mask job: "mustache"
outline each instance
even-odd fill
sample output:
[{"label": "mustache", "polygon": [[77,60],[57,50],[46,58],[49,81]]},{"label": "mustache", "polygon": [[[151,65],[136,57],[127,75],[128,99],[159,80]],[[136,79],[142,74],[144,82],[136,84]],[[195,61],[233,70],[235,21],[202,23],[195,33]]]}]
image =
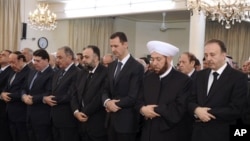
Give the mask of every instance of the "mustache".
[{"label": "mustache", "polygon": [[86,64],[85,63],[84,68],[90,71],[91,71],[95,68],[94,67],[88,64]]}]

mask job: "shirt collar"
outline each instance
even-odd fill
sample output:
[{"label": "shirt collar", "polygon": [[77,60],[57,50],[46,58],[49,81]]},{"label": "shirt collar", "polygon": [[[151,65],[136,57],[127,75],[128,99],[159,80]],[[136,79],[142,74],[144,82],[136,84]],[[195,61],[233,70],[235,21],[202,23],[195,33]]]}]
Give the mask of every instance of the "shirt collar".
[{"label": "shirt collar", "polygon": [[212,76],[213,72],[217,72],[219,74],[218,77],[218,79],[226,67],[227,65],[227,63],[226,63],[216,71],[215,70],[211,70],[210,76],[211,74]]},{"label": "shirt collar", "polygon": [[93,70],[89,71],[89,73],[94,73],[96,70],[99,64],[97,65],[96,66]]},{"label": "shirt collar", "polygon": [[121,60],[117,60],[120,62],[122,62],[122,68],[124,65],[128,60],[130,56],[129,52],[126,56],[127,57],[125,57]]},{"label": "shirt collar", "polygon": [[192,74],[193,74],[195,70],[194,67],[191,72],[188,73],[188,75],[190,78]]},{"label": "shirt collar", "polygon": [[172,69],[174,67],[170,66],[168,70],[166,72],[159,76],[160,78],[161,79],[168,75]]},{"label": "shirt collar", "polygon": [[1,67],[0,69],[3,71],[8,67],[10,66],[8,65],[4,67]]},{"label": "shirt collar", "polygon": [[41,69],[41,73],[43,73],[49,66],[48,64],[42,71]]},{"label": "shirt collar", "polygon": [[69,69],[74,63],[73,62],[65,69],[64,70],[66,73]]}]

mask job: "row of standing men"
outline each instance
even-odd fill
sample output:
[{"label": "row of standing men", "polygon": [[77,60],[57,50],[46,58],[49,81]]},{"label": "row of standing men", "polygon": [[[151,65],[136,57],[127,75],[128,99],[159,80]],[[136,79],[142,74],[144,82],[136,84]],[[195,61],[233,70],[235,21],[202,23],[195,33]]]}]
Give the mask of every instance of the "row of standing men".
[{"label": "row of standing men", "polygon": [[[197,72],[195,78],[191,79],[186,75],[174,69],[171,64],[173,56],[180,50],[171,44],[158,41],[152,41],[147,44],[148,49],[151,55],[151,64],[154,72],[144,73],[143,67],[129,54],[127,36],[122,32],[116,32],[110,36],[110,47],[117,60],[108,65],[108,69],[100,64],[100,52],[98,47],[90,45],[83,50],[83,61],[86,69],[80,71],[74,64],[74,52],[68,47],[62,47],[57,50],[57,64],[60,69],[55,73],[49,65],[49,54],[44,50],[38,50],[33,53],[34,70],[29,68],[25,63],[25,56],[19,52],[12,52],[9,56],[9,63],[11,67],[8,71],[1,72],[1,82],[9,72],[9,77],[4,80],[6,85],[1,91],[1,102],[4,101],[7,105],[7,110],[8,124],[4,121],[0,124],[1,128],[5,126],[9,128],[12,140],[17,141],[80,141],[133,141],[137,140],[146,141],[163,141],[167,140],[172,141],[182,141],[217,140],[229,141],[229,125],[234,124],[242,115],[246,106],[247,92],[247,77],[242,73],[233,69],[225,62],[226,52],[225,44],[218,40],[212,40],[206,43],[205,48],[205,56],[211,68]],[[218,81],[214,84],[211,83],[215,78],[212,77],[214,72],[219,73]],[[0,132],[1,136],[7,135],[6,130]]]}]

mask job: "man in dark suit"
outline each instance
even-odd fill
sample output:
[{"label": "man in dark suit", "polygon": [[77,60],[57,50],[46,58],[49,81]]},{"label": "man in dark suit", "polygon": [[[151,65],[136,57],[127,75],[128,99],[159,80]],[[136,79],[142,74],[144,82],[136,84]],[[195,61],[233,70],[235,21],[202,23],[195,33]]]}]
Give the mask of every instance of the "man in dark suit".
[{"label": "man in dark suit", "polygon": [[43,103],[43,97],[48,95],[51,94],[52,86],[52,80],[54,72],[50,66],[49,65],[49,54],[45,51],[47,50],[40,49],[33,52],[34,70],[31,70],[29,74],[25,89],[22,92],[22,99],[25,104],[27,104],[27,119],[29,135],[30,141],[51,141],[52,139],[52,135],[50,117],[50,106],[46,104]]},{"label": "man in dark suit", "polygon": [[23,48],[21,51],[24,56],[25,56],[27,65],[32,69],[34,69],[33,63],[32,60],[33,54],[33,50],[29,48]]},{"label": "man in dark suit", "polygon": [[10,123],[10,127],[11,135],[14,141],[27,141],[28,139],[28,134],[26,126],[26,117],[27,109],[26,104],[23,103],[21,99],[21,92],[24,88],[28,77],[27,77],[30,71],[30,69],[25,62],[26,62],[25,57],[21,52],[17,51],[13,52],[9,55],[9,63],[11,67],[14,71],[11,73],[6,86],[1,95],[2,99],[7,103],[7,111]]},{"label": "man in dark suit", "polygon": [[108,113],[107,119],[108,135],[108,141],[134,141],[136,137],[136,132],[138,132],[138,121],[139,117],[138,113],[134,109],[135,103],[137,98],[143,75],[144,71],[143,66],[138,62],[129,54],[128,49],[128,43],[126,35],[122,32],[117,32],[112,34],[110,38],[110,46],[113,53],[116,58],[118,59],[108,65],[108,76],[107,80],[105,84],[105,89],[103,93],[102,101]]},{"label": "man in dark suit", "polygon": [[179,58],[179,71],[180,71],[185,74],[187,75],[193,79],[194,79],[196,74],[195,65],[196,58],[195,55],[191,54],[193,53],[187,52],[185,52],[181,54]]},{"label": "man in dark suit", "polygon": [[8,79],[12,71],[12,70],[9,64],[9,56],[11,53],[11,51],[7,50],[2,50],[0,54],[0,67],[1,65],[0,72],[0,136],[2,140],[7,141],[11,141],[11,137],[9,127],[9,123],[6,110],[6,104],[1,98],[1,94],[3,90],[6,86],[8,82]]},{"label": "man in dark suit", "polygon": [[76,91],[73,96],[71,103],[72,109],[74,115],[80,123],[79,129],[81,138],[81,141],[107,141],[107,137],[106,130],[104,127],[106,111],[101,102],[101,98],[105,80],[107,76],[107,68],[100,64],[100,53],[99,48],[95,46],[89,45],[84,49],[83,54],[83,62],[86,69],[79,72],[77,76]]},{"label": "man in dark suit", "polygon": [[81,53],[77,53],[76,56],[75,61],[75,65],[80,69],[84,69],[83,64],[83,54]]},{"label": "man in dark suit", "polygon": [[196,121],[193,126],[194,128],[192,138],[193,141],[229,141],[230,134],[229,131],[229,126],[236,123],[237,119],[240,119],[244,107],[246,103],[247,90],[247,77],[241,72],[237,70],[232,68],[229,64],[226,63],[226,48],[225,44],[221,40],[213,39],[208,41],[205,45],[205,57],[207,62],[210,69],[206,69],[199,72],[197,72],[197,76],[194,82],[194,89],[190,98],[188,106],[190,113],[196,117]]},{"label": "man in dark suit", "polygon": [[79,141],[79,137],[77,127],[77,121],[73,114],[72,113],[70,102],[72,97],[72,95],[75,91],[74,86],[75,81],[76,83],[76,75],[79,70],[80,72],[80,69],[75,66],[74,63],[74,54],[70,47],[65,46],[58,49],[57,52],[56,59],[57,57],[57,63],[60,69],[54,76],[52,82],[52,94],[44,97],[44,102],[50,106],[51,106],[51,115],[53,127],[53,135],[54,141]]},{"label": "man in dark suit", "polygon": [[178,53],[179,49],[174,46],[170,44],[159,41],[150,41],[147,45],[149,51],[151,55],[151,63],[153,71],[144,77],[143,84],[141,88],[140,93],[136,106],[136,110],[144,116],[144,123],[142,127],[141,141],[163,141],[167,140],[176,141],[189,141],[188,134],[188,122],[186,118],[187,113],[186,102],[187,98],[191,91],[191,87],[192,83],[191,79],[186,75],[174,69],[171,64],[173,55],[174,56]]}]

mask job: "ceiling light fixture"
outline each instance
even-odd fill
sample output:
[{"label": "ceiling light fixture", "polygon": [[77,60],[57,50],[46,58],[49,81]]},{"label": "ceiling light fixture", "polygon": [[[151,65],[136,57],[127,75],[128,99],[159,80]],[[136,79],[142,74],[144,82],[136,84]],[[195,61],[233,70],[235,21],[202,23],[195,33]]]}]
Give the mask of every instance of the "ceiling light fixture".
[{"label": "ceiling light fixture", "polygon": [[192,16],[195,11],[201,12],[202,11],[203,12],[205,16],[209,17],[213,21],[217,20],[220,24],[225,25],[226,30],[231,28],[231,25],[235,24],[235,22],[241,23],[242,20],[246,20],[250,18],[250,14],[249,16],[250,10],[250,0],[187,0],[187,7],[191,12],[191,14]]},{"label": "ceiling light fixture", "polygon": [[49,5],[45,3],[39,3],[37,7],[37,10],[36,8],[32,14],[31,12],[29,13],[28,22],[29,26],[34,29],[39,30],[53,30],[55,29],[57,25],[56,18],[56,14],[55,14],[48,9]]}]

